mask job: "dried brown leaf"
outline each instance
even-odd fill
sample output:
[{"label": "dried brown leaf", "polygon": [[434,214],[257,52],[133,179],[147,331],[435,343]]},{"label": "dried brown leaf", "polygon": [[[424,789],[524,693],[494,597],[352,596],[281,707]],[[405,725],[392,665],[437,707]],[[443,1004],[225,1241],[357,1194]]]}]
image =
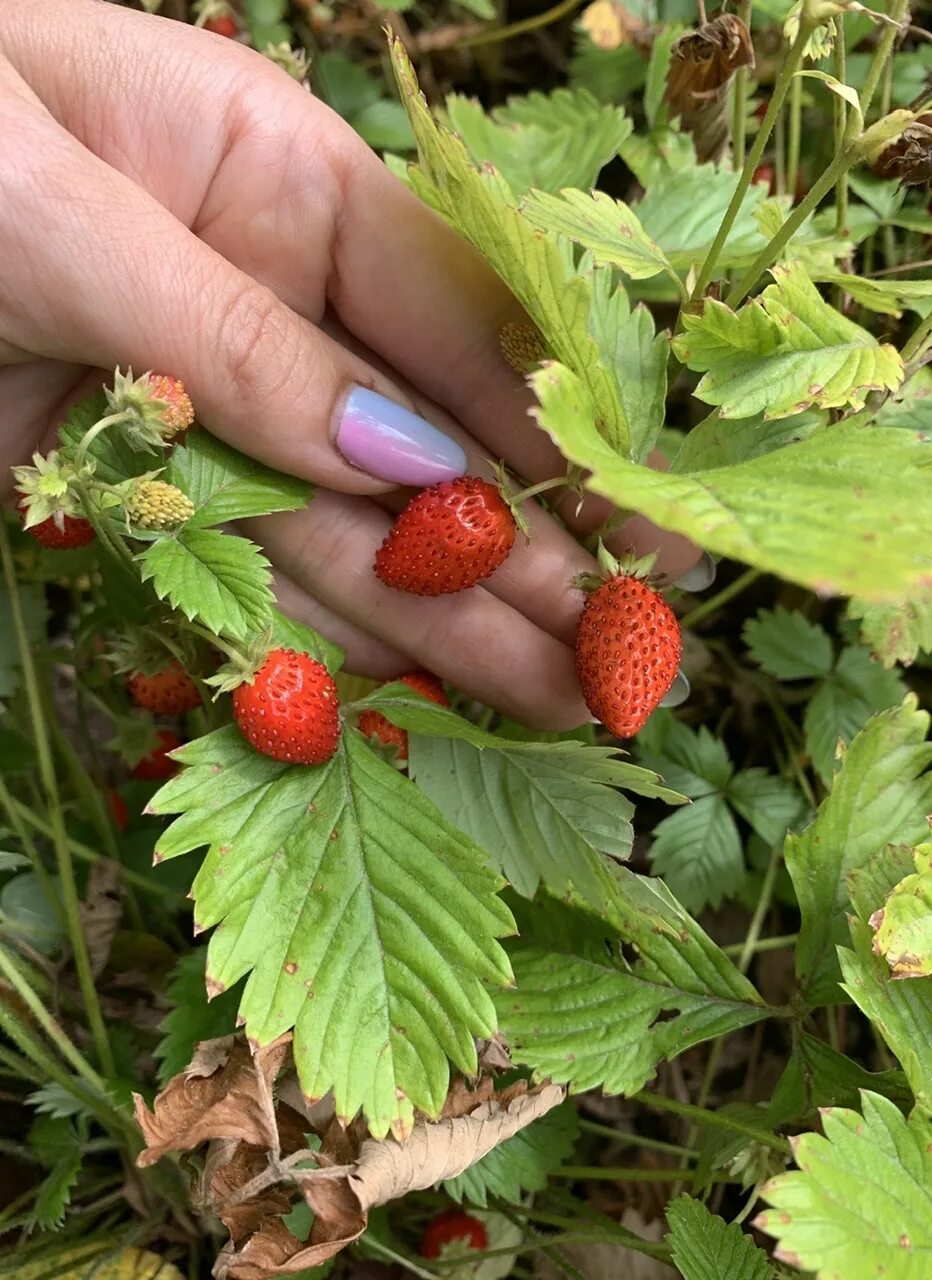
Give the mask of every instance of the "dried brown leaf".
[{"label": "dried brown leaf", "polygon": [[366,1226],[364,1220],[358,1232],[343,1239],[305,1245],[294,1236],[279,1218],[268,1224],[267,1228],[253,1236],[238,1250],[229,1242],[219,1255],[212,1273],[216,1280],[267,1280],[271,1277],[293,1275],[311,1267],[320,1265],[339,1252],[360,1235]]},{"label": "dried brown leaf", "polygon": [[201,1044],[187,1070],[174,1078],[156,1098],[151,1112],[139,1094],[134,1096],[135,1113],[147,1146],[137,1159],[139,1167],[151,1165],[169,1151],[186,1151],[213,1139],[232,1138],[277,1152],[278,1135],[271,1088],[289,1048],[290,1036],[285,1036],[253,1053],[241,1039],[230,1045],[231,1036]]},{"label": "dried brown leaf", "polygon": [[101,858],[92,863],[88,876],[86,895],[80,907],[81,925],[88,953],[92,974],[96,978],[100,976],[107,964],[113,939],[121,921],[123,909],[123,884],[120,864],[111,859]]},{"label": "dried brown leaf", "polygon": [[720,14],[714,19],[680,38],[672,47],[665,96],[671,119],[680,118],[682,129],[693,135],[698,161],[719,160],[727,148],[730,136],[728,110],[729,91],[732,77],[738,68],[755,66],[753,45],[747,26],[734,14]]}]

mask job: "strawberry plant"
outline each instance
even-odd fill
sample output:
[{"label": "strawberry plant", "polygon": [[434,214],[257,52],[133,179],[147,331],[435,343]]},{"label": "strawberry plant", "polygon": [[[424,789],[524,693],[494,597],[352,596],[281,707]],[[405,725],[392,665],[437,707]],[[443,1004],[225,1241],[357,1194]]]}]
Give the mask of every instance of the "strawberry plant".
[{"label": "strawberry plant", "polygon": [[[604,574],[565,582],[577,605],[576,673],[593,720],[565,733],[530,729],[422,670],[379,684],[347,670],[340,645],[280,609],[256,519],[319,502],[311,485],[252,460],[209,433],[173,372],[121,373],[67,410],[49,447],[9,475],[10,507],[0,518],[0,1187],[1,1276],[427,1277],[736,1280],[918,1280],[932,1273],[932,755],[927,705],[932,684],[932,311],[928,46],[898,0],[884,14],[834,0],[744,5],[733,15],[603,1],[533,10],[484,3],[330,5],[208,1],[177,11],[216,36],[251,43],[339,107],[408,187],[493,267],[517,306],[489,338],[516,396],[558,458],[552,478],[467,476],[406,495],[369,573],[432,609],[451,608],[496,571],[521,583],[541,504],[569,529],[583,500],[601,499],[604,520],[580,536]],[[603,543],[631,518],[695,543],[707,566],[670,582],[653,557],[610,556]],[[468,76],[490,106],[452,90]]]}]

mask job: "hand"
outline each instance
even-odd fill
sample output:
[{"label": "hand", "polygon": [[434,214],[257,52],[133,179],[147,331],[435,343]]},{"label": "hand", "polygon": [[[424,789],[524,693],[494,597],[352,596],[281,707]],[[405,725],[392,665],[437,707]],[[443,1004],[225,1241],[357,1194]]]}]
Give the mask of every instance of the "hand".
[{"label": "hand", "polygon": [[[573,674],[572,640],[582,600],[570,580],[593,563],[571,534],[536,506],[529,513],[532,534],[488,584],[457,597],[421,600],[386,588],[372,574],[373,555],[406,497],[397,485],[423,485],[464,472],[488,474],[487,458],[501,458],[530,484],[562,473],[565,465],[550,440],[528,419],[529,394],[498,352],[498,329],[521,313],[507,289],[472,250],[409,193],[339,118],[261,56],[218,36],[90,0],[0,0],[0,259],[0,468],[25,461],[36,446],[48,447],[64,406],[119,365],[171,373],[185,382],[203,424],[255,458],[321,486],[307,511],[256,521],[250,530],[274,563],[282,608],[347,648],[348,669],[386,679],[423,665],[485,702],[534,726],[565,729],[589,718]],[[614,537],[613,547],[659,550],[658,568],[675,578],[699,558],[692,545],[637,519]],[[569,503],[567,524],[585,530],[606,518],[605,505],[589,498],[577,517]]]}]

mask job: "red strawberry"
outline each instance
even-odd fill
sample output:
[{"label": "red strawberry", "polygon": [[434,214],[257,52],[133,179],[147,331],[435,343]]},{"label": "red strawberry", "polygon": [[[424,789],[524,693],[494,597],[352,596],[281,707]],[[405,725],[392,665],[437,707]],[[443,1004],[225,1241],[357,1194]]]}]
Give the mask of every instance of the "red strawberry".
[{"label": "red strawberry", "polygon": [[236,22],[232,16],[228,15],[222,15],[217,17],[209,19],[204,23],[204,29],[225,37],[233,38],[238,35],[239,29]]},{"label": "red strawberry", "polygon": [[432,486],[417,494],[404,508],[376,555],[375,570],[378,577],[389,586],[419,595],[432,596],[461,591],[488,577],[505,561],[513,545],[516,532],[515,517],[495,485],[476,477],[464,477]]},{"label": "red strawberry", "polygon": [[423,1236],[420,1248],[420,1255],[429,1259],[439,1258],[444,1246],[455,1240],[464,1242],[469,1249],[482,1250],[487,1249],[488,1241],[486,1229],[482,1222],[459,1209],[452,1209],[437,1216],[428,1224]]},{"label": "red strawberry", "polygon": [[159,745],[141,759],[130,772],[133,779],[149,781],[160,781],[172,777],[178,770],[179,766],[177,762],[169,758],[168,753],[183,745],[181,740],[173,731],[166,729],[158,729],[157,734]]},{"label": "red strawberry", "polygon": [[303,764],[321,764],[330,759],[337,750],[341,729],[336,685],[323,665],[306,654],[287,649],[273,649],[268,654],[253,681],[241,684],[232,692],[233,715],[243,735],[258,752],[279,761]]},{"label": "red strawberry", "polygon": [[669,690],[677,673],[682,647],[681,628],[669,604],[640,578],[623,574],[609,579],[588,595],[577,629],[575,652],[577,674],[587,707],[615,737],[627,738],[636,735]]},{"label": "red strawberry", "polygon": [[131,696],[137,704],[159,715],[178,715],[193,709],[201,704],[201,695],[194,681],[178,660],[171,660],[163,667],[151,674],[137,670],[132,672],[127,679],[127,687]]},{"label": "red strawberry", "polygon": [[[367,737],[377,737],[383,744],[396,747],[398,760],[406,760],[408,756],[408,736],[406,731],[393,723],[380,713],[375,711],[366,711],[359,716],[359,729]],[[442,684],[434,675],[426,672],[416,672],[400,677],[401,681],[436,704],[446,707],[450,705]]]},{"label": "red strawberry", "polygon": [[[25,530],[44,547],[48,549],[59,550],[73,549],[87,545],[95,539],[95,532],[91,522],[82,517],[71,516],[62,514],[60,527],[53,516]],[[24,499],[21,495],[16,504],[21,514],[25,514]]]},{"label": "red strawberry", "polygon": [[130,815],[127,802],[119,792],[114,790],[109,790],[106,797],[109,810],[114,823],[120,832],[125,831],[129,823]]}]

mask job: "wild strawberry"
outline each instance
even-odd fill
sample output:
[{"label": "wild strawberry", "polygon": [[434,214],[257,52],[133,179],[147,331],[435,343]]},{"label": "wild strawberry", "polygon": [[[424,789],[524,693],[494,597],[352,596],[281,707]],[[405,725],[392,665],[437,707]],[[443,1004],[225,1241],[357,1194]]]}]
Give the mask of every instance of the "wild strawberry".
[{"label": "wild strawberry", "polygon": [[129,809],[126,801],[118,791],[110,789],[106,796],[108,808],[115,826],[121,832],[125,831],[130,821]]},{"label": "wild strawberry", "polygon": [[127,680],[127,689],[136,703],[158,715],[179,715],[201,705],[201,696],[196,684],[178,660],[172,660],[153,671],[132,671]]},{"label": "wild strawberry", "polygon": [[776,182],[774,165],[766,163],[758,166],[755,170],[752,177],[752,183],[755,185],[764,185],[772,196],[776,190]]},{"label": "wild strawberry", "polygon": [[[408,733],[377,711],[366,711],[361,714],[359,720],[359,729],[367,737],[376,737],[386,746],[395,746],[398,760],[406,760],[408,756]],[[449,702],[442,684],[435,676],[426,672],[416,672],[400,677],[402,682],[431,701],[444,707],[449,707]]]},{"label": "wild strawberry", "polygon": [[233,715],[240,730],[256,751],[279,761],[301,764],[322,764],[336,753],[341,731],[337,688],[326,668],[307,654],[279,648],[270,651],[252,680],[239,684],[232,692]]},{"label": "wild strawberry", "polygon": [[192,425],[195,415],[191,400],[181,381],[170,375],[149,372],[143,376],[153,399],[164,404],[159,416],[164,428],[164,436],[170,438],[183,432]]},{"label": "wild strawberry", "polygon": [[[95,539],[95,532],[92,523],[83,517],[59,513],[55,516],[51,516],[37,524],[30,526],[26,531],[45,548],[55,550],[73,549],[87,545]],[[25,511],[23,497],[16,504],[21,513]]]},{"label": "wild strawberry", "polygon": [[613,735],[624,739],[636,735],[669,690],[677,673],[682,648],[681,629],[672,609],[660,595],[639,578],[625,573],[611,578],[588,595],[578,626],[575,650],[577,674],[587,707]]},{"label": "wild strawberry", "polygon": [[517,527],[513,513],[495,485],[475,477],[464,477],[434,485],[420,492],[406,505],[377,553],[375,564],[376,575],[390,587],[424,596],[433,596],[465,590],[491,575],[505,561],[513,546]]},{"label": "wild strawberry", "polygon": [[236,22],[232,16],[228,15],[220,15],[220,16],[206,20],[203,25],[204,29],[225,37],[234,38],[238,35],[239,30]]},{"label": "wild strawberry", "polygon": [[179,769],[178,763],[170,758],[168,753],[183,745],[181,739],[172,731],[164,728],[157,730],[158,746],[137,762],[131,773],[133,779],[149,781],[161,781],[172,777]]},{"label": "wild strawberry", "polygon": [[421,1241],[420,1255],[429,1259],[439,1258],[445,1245],[453,1241],[462,1241],[469,1250],[485,1250],[489,1244],[485,1225],[476,1218],[458,1209],[452,1209],[433,1218],[427,1226]]},{"label": "wild strawberry", "polygon": [[179,489],[173,485],[156,479],[144,478],[135,482],[130,489],[124,502],[124,509],[129,520],[141,529],[162,529],[175,527],[189,519],[195,512],[194,503]]}]

